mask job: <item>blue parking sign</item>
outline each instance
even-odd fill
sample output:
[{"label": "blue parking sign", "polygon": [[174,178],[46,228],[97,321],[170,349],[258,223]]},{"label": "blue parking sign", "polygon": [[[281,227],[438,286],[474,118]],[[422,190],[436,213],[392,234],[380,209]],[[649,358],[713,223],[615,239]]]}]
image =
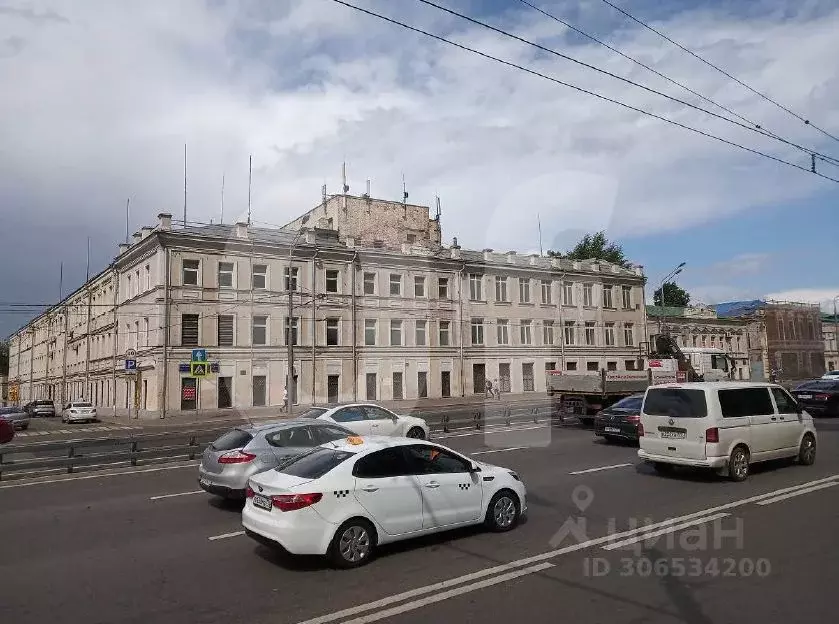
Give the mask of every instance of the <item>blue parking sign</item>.
[{"label": "blue parking sign", "polygon": [[134,359],[126,359],[125,362],[125,370],[128,371],[133,371],[137,369],[137,361]]},{"label": "blue parking sign", "polygon": [[192,349],[192,355],[191,360],[194,362],[204,362],[207,360],[207,356],[206,349],[200,348],[202,349]]}]

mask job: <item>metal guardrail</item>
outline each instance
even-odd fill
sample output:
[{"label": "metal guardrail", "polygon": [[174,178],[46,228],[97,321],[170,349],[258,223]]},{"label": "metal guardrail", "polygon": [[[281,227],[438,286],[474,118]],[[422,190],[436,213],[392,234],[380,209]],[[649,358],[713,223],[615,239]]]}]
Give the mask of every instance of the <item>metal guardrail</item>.
[{"label": "metal guardrail", "polygon": [[[92,470],[185,460],[195,460],[214,439],[234,427],[226,426],[202,431],[143,433],[113,438],[94,438],[6,445],[0,448],[0,480],[7,478],[39,476],[58,472],[71,474],[80,469]],[[501,404],[497,407],[491,407],[475,410],[472,417],[451,419],[447,414],[424,417],[432,433],[449,433],[453,428],[483,430],[488,426],[530,422],[537,423],[558,417],[564,421],[564,415],[559,415],[549,406],[515,408]]]}]

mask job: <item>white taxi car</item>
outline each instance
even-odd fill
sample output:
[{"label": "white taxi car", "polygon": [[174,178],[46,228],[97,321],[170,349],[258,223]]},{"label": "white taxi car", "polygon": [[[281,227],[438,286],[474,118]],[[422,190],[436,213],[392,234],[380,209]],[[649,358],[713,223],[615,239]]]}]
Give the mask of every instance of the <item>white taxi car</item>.
[{"label": "white taxi car", "polygon": [[338,424],[349,429],[360,436],[392,436],[425,439],[429,439],[429,428],[425,420],[421,418],[407,415],[398,415],[383,407],[374,404],[358,403],[351,403],[328,408],[313,407],[302,414],[300,418],[314,418],[324,421]]},{"label": "white taxi car", "polygon": [[379,545],[469,525],[485,524],[490,531],[501,532],[513,529],[526,512],[526,489],[518,475],[511,470],[472,460],[447,448],[421,440],[376,436],[366,437],[354,436],[317,447],[276,468],[251,477],[246,492],[247,500],[241,517],[246,534],[257,541],[272,546],[279,545],[289,553],[303,555],[327,555],[336,567],[349,568],[365,564]]}]

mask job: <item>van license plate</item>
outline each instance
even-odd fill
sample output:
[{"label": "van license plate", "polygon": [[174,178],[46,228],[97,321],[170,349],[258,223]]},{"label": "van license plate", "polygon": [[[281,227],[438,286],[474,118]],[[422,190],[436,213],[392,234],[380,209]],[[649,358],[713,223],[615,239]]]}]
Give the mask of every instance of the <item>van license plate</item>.
[{"label": "van license plate", "polygon": [[660,432],[661,437],[667,439],[682,439],[686,438],[686,431],[681,431],[665,430]]},{"label": "van license plate", "polygon": [[272,501],[270,497],[259,495],[258,494],[253,496],[253,502],[254,506],[262,509],[270,511],[272,508]]}]

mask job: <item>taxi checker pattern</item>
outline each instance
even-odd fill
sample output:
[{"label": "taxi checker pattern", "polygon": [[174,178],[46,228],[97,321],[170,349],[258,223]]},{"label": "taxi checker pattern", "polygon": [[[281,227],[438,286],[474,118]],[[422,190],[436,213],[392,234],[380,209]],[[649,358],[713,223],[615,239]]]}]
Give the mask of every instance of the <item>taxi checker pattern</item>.
[{"label": "taxi checker pattern", "polygon": [[350,490],[337,490],[333,492],[334,496],[338,498],[346,497],[350,494]]},{"label": "taxi checker pattern", "polygon": [[470,488],[471,484],[472,483],[462,483],[457,486],[462,490],[467,490]]}]

